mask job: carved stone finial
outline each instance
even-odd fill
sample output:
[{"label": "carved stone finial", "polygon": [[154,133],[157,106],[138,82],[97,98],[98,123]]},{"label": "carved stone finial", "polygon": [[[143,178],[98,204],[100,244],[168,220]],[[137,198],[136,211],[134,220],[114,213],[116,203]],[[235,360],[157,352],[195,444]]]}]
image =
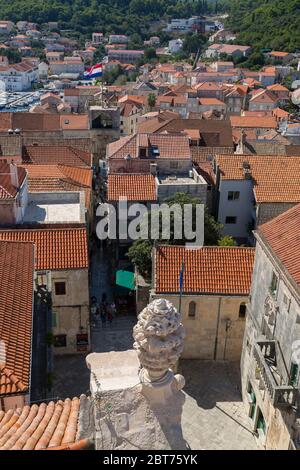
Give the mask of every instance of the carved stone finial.
[{"label": "carved stone finial", "polygon": [[184,330],[181,320],[182,320],[181,313],[175,308],[171,302],[163,299],[158,299],[149,304],[141,313],[138,317],[138,322],[134,329],[133,334],[135,342],[133,347],[137,352],[140,362],[150,382],[158,382],[166,376],[170,368],[175,366],[183,350]]}]

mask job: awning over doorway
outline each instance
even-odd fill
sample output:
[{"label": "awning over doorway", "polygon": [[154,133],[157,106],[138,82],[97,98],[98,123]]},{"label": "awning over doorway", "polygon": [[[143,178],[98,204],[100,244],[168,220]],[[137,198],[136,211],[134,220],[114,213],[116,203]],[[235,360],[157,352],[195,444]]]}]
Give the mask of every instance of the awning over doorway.
[{"label": "awning over doorway", "polygon": [[116,274],[116,285],[117,289],[122,288],[126,289],[129,291],[135,290],[135,277],[133,272],[122,270],[118,270]]}]

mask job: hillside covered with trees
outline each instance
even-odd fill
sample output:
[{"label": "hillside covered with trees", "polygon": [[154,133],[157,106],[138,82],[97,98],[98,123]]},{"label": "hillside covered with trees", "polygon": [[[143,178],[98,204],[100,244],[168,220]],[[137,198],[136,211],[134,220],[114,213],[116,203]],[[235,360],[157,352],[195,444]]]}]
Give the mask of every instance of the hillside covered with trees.
[{"label": "hillside covered with trees", "polygon": [[300,30],[299,26],[300,20],[300,0],[223,0],[222,5],[229,14],[227,25],[238,34],[237,42],[253,46],[257,49],[262,48],[270,48],[274,50],[282,50],[292,52],[300,51]]},{"label": "hillside covered with trees", "polygon": [[5,19],[13,21],[26,20],[41,24],[51,21],[58,21],[60,29],[71,29],[83,34],[89,33],[93,30],[99,30],[105,33],[122,33],[127,34],[140,33],[147,30],[150,22],[169,17],[187,17],[206,13],[213,11],[215,0],[96,0],[15,0],[11,1],[0,0],[1,19]]}]

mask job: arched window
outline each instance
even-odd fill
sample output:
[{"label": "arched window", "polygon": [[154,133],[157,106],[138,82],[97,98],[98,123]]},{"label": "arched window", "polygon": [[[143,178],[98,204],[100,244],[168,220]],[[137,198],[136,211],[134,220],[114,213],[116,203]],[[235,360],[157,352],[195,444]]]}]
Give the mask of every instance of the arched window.
[{"label": "arched window", "polygon": [[190,301],[188,315],[190,318],[195,318],[196,314],[196,302],[192,301],[191,303]]},{"label": "arched window", "polygon": [[246,316],[246,305],[247,304],[244,303],[240,304],[239,313],[239,318],[244,319]]}]

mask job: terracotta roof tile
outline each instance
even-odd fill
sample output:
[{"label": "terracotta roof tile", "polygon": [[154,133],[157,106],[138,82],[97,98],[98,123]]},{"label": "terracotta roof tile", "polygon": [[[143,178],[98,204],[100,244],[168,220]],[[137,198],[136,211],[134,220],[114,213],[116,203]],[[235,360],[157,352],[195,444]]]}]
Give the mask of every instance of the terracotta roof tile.
[{"label": "terracotta roof tile", "polygon": [[258,233],[269,246],[299,287],[300,288],[300,219],[300,203],[298,205],[269,222],[263,225],[258,228]]},{"label": "terracotta roof tile", "polygon": [[91,167],[91,153],[75,148],[68,146],[54,146],[56,145],[47,146],[31,145],[33,146],[26,145],[28,146],[23,147],[23,162],[28,163],[42,165],[48,165],[59,164],[68,166],[87,167],[85,166]]},{"label": "terracotta roof tile", "polygon": [[26,173],[25,169],[21,168],[16,169],[18,175],[18,179],[19,185],[17,186],[13,183],[11,173],[11,165],[0,161],[0,199],[10,199],[15,198],[18,192],[20,187],[24,181],[26,177]]},{"label": "terracotta roof tile", "polygon": [[88,400],[84,395],[79,398],[68,399],[55,402],[43,403],[39,405],[25,406],[16,410],[0,411],[0,450],[43,450],[52,449],[59,450],[72,449],[72,445],[77,444],[77,448],[84,448],[88,442],[85,440],[79,441],[79,415],[83,400]]},{"label": "terracotta roof tile", "polygon": [[199,100],[199,104],[202,105],[207,105],[211,106],[218,105],[218,106],[220,105],[224,106],[224,102],[218,99],[214,98],[200,98]]},{"label": "terracotta roof tile", "polygon": [[287,52],[277,51],[273,51],[269,53],[270,56],[279,57],[286,57],[290,54]]},{"label": "terracotta roof tile", "polygon": [[276,95],[271,91],[267,90],[261,90],[263,91],[259,91],[253,95],[249,102],[262,103],[275,103],[278,99]]},{"label": "terracotta roof tile", "polygon": [[195,249],[189,249],[184,247],[174,246],[159,246],[155,252],[155,293],[179,293],[179,276],[182,266],[183,259],[185,264],[185,268],[183,284],[183,292],[191,294],[213,294],[236,295],[248,295],[250,290],[255,250],[251,248],[229,247],[206,247]]},{"label": "terracotta roof tile", "polygon": [[86,207],[90,206],[92,186],[92,179],[93,173],[91,169],[82,167],[73,167],[62,165],[36,165],[28,164],[26,165],[19,165],[27,170],[29,179],[29,191],[32,192],[59,191],[84,191],[86,196]]},{"label": "terracotta roof tile", "polygon": [[0,241],[0,357],[0,395],[8,395],[14,393],[23,392],[29,388],[30,376],[31,341],[32,331],[33,289],[34,265],[34,247],[32,243],[28,243],[5,241]]},{"label": "terracotta roof tile", "polygon": [[300,202],[300,157],[283,156],[251,155],[231,155],[227,156],[217,156],[216,161],[220,169],[223,180],[241,180],[245,179],[243,168],[243,162],[246,161],[250,164],[250,169],[252,177],[256,199],[258,203],[271,202],[284,202],[295,203]]},{"label": "terracotta roof tile", "polygon": [[189,141],[187,137],[183,135],[155,134],[133,134],[135,135],[125,137],[116,142],[108,145],[108,157],[111,159],[122,159],[129,155],[133,158],[138,158],[138,150],[140,147],[144,147],[148,148],[152,146],[157,146],[159,150],[159,156],[156,158],[176,158],[174,159],[190,158],[190,152]]},{"label": "terracotta roof tile", "polygon": [[11,370],[4,366],[3,367],[0,363],[0,396],[6,396],[24,392],[28,391],[28,383],[24,384]]},{"label": "terracotta roof tile", "polygon": [[130,201],[156,201],[157,199],[156,192],[155,177],[151,175],[139,174],[124,174],[120,175],[112,174],[108,178],[108,201],[117,201],[125,197]]},{"label": "terracotta roof tile", "polygon": [[36,246],[36,270],[43,270],[81,269],[88,268],[88,257],[87,232],[85,228],[61,228],[57,229],[33,229],[27,230],[23,229],[5,230],[0,230],[0,240],[21,241],[28,241],[33,242]]},{"label": "terracotta roof tile", "polygon": [[211,147],[191,146],[191,154],[193,163],[196,164],[200,162],[204,162],[212,159],[217,155],[221,155],[232,154],[233,150],[233,147]]},{"label": "terracotta roof tile", "polygon": [[230,117],[231,123],[233,128],[237,127],[244,128],[265,128],[276,129],[278,125],[275,118],[271,117],[258,117],[238,116],[232,116]]},{"label": "terracotta roof tile", "polygon": [[226,147],[233,146],[231,122],[228,120],[216,120],[194,119],[173,118],[167,121],[158,123],[157,117],[141,123],[138,129],[139,133],[142,129],[146,129],[148,125],[154,128],[154,121],[156,124],[156,128],[152,131],[159,134],[164,132],[173,133],[181,133],[188,129],[198,129],[202,137],[205,146],[213,147]]},{"label": "terracotta roof tile", "polygon": [[88,116],[85,114],[52,114],[54,115],[23,112],[18,113],[0,113],[0,131],[6,131],[9,129],[22,129],[22,131],[58,131],[63,129],[76,130],[88,130]]}]

